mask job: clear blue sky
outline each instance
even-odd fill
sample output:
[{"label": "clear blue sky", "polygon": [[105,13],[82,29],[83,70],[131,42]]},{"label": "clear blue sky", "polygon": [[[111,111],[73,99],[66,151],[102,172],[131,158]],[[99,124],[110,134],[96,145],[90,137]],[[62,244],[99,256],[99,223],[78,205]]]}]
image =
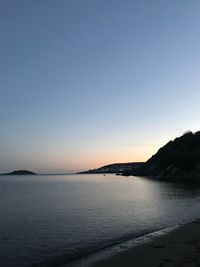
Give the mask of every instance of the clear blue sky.
[{"label": "clear blue sky", "polygon": [[168,0],[137,1],[131,0],[1,0],[0,5],[0,30],[1,34],[0,49],[0,172],[18,169],[28,169],[40,172],[58,172],[73,171],[96,167],[107,163],[118,162],[143,161],[149,158],[162,145],[189,129],[195,131],[199,130],[200,108],[200,1]]}]

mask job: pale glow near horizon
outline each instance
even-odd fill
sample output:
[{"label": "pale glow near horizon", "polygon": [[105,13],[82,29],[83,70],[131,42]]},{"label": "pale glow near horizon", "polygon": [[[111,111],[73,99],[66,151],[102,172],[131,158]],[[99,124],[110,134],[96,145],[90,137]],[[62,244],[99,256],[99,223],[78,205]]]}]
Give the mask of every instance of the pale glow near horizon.
[{"label": "pale glow near horizon", "polygon": [[124,162],[145,161],[154,154],[163,145],[188,130],[196,131],[200,130],[199,124],[200,108],[199,102],[200,96],[199,84],[200,56],[199,50],[200,42],[199,14],[200,2],[177,1],[126,1],[122,0],[110,1],[105,0],[97,1],[50,1],[47,6],[43,1],[27,2],[21,0],[13,1],[11,5],[5,1],[2,5],[0,11],[1,38],[0,49],[1,60],[0,65],[1,74],[0,87],[0,149],[0,173],[17,169],[28,169],[39,172],[68,172],[89,169],[116,162]]}]

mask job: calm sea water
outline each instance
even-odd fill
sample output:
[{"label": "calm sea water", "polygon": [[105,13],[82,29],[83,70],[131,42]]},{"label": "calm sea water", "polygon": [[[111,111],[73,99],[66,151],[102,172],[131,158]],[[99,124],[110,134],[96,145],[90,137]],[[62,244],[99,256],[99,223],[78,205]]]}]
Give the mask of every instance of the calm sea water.
[{"label": "calm sea water", "polygon": [[0,176],[0,267],[29,266],[57,266],[91,252],[131,238],[137,237],[146,233],[181,222],[185,222],[200,216],[200,187],[188,187],[178,184],[173,184],[137,177],[123,177],[112,175],[39,175],[37,176]]}]

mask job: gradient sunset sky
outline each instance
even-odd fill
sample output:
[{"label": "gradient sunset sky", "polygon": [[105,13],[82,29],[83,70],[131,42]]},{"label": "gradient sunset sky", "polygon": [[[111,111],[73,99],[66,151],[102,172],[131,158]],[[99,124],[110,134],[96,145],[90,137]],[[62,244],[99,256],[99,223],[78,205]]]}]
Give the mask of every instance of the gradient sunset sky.
[{"label": "gradient sunset sky", "polygon": [[124,162],[145,161],[164,144],[187,130],[198,131],[200,122],[200,1],[190,0],[151,0],[52,0],[0,0],[0,30],[1,34],[0,51],[0,173],[17,169],[27,169],[43,173],[50,172],[68,172],[88,169],[115,162]]}]

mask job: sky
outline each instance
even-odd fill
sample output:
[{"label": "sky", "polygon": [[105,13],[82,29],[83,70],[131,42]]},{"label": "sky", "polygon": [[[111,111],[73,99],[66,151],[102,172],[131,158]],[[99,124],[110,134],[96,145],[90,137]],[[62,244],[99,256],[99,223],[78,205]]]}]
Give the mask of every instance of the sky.
[{"label": "sky", "polygon": [[69,0],[0,0],[0,173],[18,169],[27,169],[43,173],[54,172],[58,173],[78,171],[97,167],[114,162],[126,162],[145,161],[154,154],[163,145],[188,130],[199,131],[200,103],[200,1],[196,0],[187,1],[183,0]]}]

